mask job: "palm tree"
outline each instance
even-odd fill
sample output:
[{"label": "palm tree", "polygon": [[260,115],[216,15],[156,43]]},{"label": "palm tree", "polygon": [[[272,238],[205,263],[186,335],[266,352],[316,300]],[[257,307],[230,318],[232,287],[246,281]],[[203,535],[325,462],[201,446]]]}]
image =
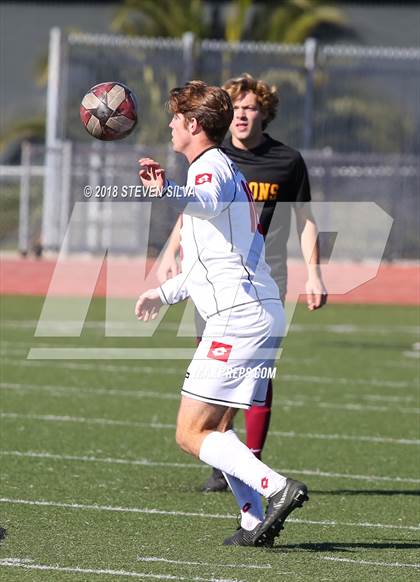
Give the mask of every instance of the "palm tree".
[{"label": "palm tree", "polygon": [[16,145],[20,142],[25,139],[39,143],[44,142],[45,128],[45,116],[35,116],[37,117],[25,118],[18,121],[14,121],[9,125],[4,128],[0,136],[0,153],[2,153],[8,148],[13,146],[14,143]]},{"label": "palm tree", "polygon": [[345,18],[341,11],[333,6],[325,0],[286,0],[279,5],[278,0],[268,0],[257,4],[252,0],[231,0],[224,9],[224,18],[220,18],[220,8],[218,4],[210,8],[217,23],[223,19],[223,26],[212,25],[209,10],[206,10],[206,3],[201,0],[126,0],[118,10],[111,27],[118,32],[129,35],[177,37],[190,30],[199,38],[207,38],[221,35],[227,41],[234,42],[247,39],[289,43],[301,43],[309,36],[325,33],[328,37],[352,33],[345,25]]},{"label": "palm tree", "polygon": [[122,34],[161,37],[180,37],[185,32],[190,31],[200,38],[208,37],[209,29],[205,17],[205,10],[202,0],[125,0],[123,4],[118,10],[112,24],[112,29]]},{"label": "palm tree", "polygon": [[345,36],[354,36],[354,32],[347,26],[345,17],[339,9],[333,6],[334,1],[330,2],[323,0],[285,0],[280,4],[275,0],[267,0],[254,11],[254,16],[248,31],[249,38],[280,43],[303,43],[308,37],[315,36],[330,39]]}]

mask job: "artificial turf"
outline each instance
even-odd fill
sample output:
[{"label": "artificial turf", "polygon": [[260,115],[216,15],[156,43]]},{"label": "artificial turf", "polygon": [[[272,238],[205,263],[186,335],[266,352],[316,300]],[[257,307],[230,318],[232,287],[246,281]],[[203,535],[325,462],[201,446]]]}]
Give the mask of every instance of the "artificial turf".
[{"label": "artificial turf", "polygon": [[[7,531],[0,543],[0,578],[4,581],[173,580],[268,582],[280,580],[351,581],[417,580],[420,568],[419,379],[418,339],[419,321],[415,307],[331,305],[313,314],[298,306],[278,364],[272,421],[263,459],[271,466],[309,484],[310,502],[290,517],[273,550],[223,547],[222,540],[236,528],[236,506],[232,494],[201,494],[199,489],[209,470],[177,449],[174,440],[178,395],[187,362],[180,359],[105,359],[27,360],[31,347],[117,348],[121,349],[193,347],[193,338],[175,336],[182,306],[171,309],[153,338],[104,337],[105,300],[93,300],[81,337],[33,337],[44,300],[33,297],[2,297],[1,396],[1,527]],[[235,426],[243,437],[243,416],[240,412]]]}]

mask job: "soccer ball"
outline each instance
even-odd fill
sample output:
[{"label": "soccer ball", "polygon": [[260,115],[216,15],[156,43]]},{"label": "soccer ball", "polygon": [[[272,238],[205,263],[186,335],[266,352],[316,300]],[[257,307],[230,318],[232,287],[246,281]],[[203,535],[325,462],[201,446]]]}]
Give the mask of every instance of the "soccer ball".
[{"label": "soccer ball", "polygon": [[137,122],[137,109],[136,100],[132,92],[124,85],[118,82],[105,82],[94,86],[87,92],[82,101],[80,108],[80,115],[82,123],[89,134],[96,138],[101,140],[110,141],[122,139],[130,134],[134,128]]}]

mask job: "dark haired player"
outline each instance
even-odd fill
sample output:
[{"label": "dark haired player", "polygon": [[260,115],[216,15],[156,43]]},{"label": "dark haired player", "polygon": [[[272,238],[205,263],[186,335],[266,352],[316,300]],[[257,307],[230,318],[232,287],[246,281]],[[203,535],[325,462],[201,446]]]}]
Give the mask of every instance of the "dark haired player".
[{"label": "dark haired player", "polygon": [[[307,279],[306,288],[308,309],[312,311],[326,304],[327,296],[320,271],[317,227],[308,204],[311,199],[307,168],[300,153],[264,132],[267,126],[275,117],[278,100],[276,90],[266,83],[244,74],[228,81],[223,85],[233,101],[234,115],[230,128],[231,135],[223,143],[223,149],[238,166],[246,178],[259,212],[261,224],[266,235],[266,259],[271,269],[271,274],[279,286],[281,299],[284,303],[287,287],[287,243],[290,231],[292,208],[295,214],[302,252],[307,269]],[[246,434],[246,444],[260,459],[270,422],[272,395],[272,380],[269,382],[265,406],[254,406],[245,412]],[[179,248],[179,223],[174,230],[158,271],[161,281],[175,275],[179,271],[176,258]],[[222,491],[228,487],[222,473],[215,469],[203,487],[203,491]],[[197,317],[197,335],[201,335],[203,324]]]},{"label": "dark haired player", "polygon": [[[181,272],[166,281],[158,289],[149,289],[139,297],[134,310],[139,320],[147,321],[156,317],[162,304],[173,304],[190,296],[205,323],[202,338],[187,371],[181,392],[181,401],[177,418],[176,441],[183,450],[223,472],[241,510],[241,527],[225,541],[225,545],[272,546],[288,515],[307,499],[307,489],[304,484],[279,474],[259,460],[232,430],[232,422],[238,408],[249,409],[253,403],[263,403],[266,397],[267,375],[261,372],[272,366],[284,329],[284,311],[277,286],[264,259],[264,239],[259,227],[254,202],[241,172],[219,147],[233,118],[232,104],[228,94],[221,88],[208,86],[200,81],[194,81],[171,91],[169,104],[173,117],[171,122],[173,150],[184,154],[189,164],[187,186],[180,189],[184,196],[166,198],[183,216],[181,235],[183,254]],[[163,196],[176,186],[166,179],[165,170],[151,158],[142,158],[140,176],[144,185],[161,192]],[[267,498],[267,511],[264,517],[260,496]],[[239,370],[250,370],[245,377]]]}]

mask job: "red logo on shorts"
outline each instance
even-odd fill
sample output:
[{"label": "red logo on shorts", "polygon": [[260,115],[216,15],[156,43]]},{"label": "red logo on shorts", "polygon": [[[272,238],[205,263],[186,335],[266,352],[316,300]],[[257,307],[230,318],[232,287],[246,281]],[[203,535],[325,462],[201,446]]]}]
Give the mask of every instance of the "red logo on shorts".
[{"label": "red logo on shorts", "polygon": [[264,490],[265,489],[268,487],[268,479],[269,478],[265,477],[263,478],[262,478],[261,482],[261,486]]},{"label": "red logo on shorts", "polygon": [[249,511],[252,505],[250,504],[252,503],[247,502],[247,504],[246,502],[242,508],[242,512],[246,513],[247,512]]},{"label": "red logo on shorts", "polygon": [[208,182],[210,183],[212,180],[212,173],[202,173],[204,174],[200,174],[195,177],[195,183],[196,185],[200,185],[205,183]]},{"label": "red logo on shorts", "polygon": [[230,345],[214,341],[213,341],[208,352],[207,357],[213,359],[225,362],[227,362],[232,349],[232,345]]}]

